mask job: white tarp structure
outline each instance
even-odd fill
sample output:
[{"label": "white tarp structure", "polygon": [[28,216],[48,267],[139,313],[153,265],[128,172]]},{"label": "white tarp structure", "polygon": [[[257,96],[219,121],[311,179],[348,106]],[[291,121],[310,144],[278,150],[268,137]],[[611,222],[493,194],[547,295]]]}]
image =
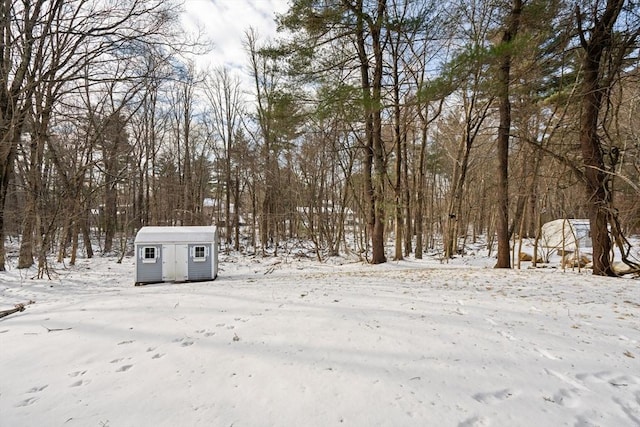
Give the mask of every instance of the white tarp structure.
[{"label": "white tarp structure", "polygon": [[590,227],[588,219],[559,219],[545,223],[542,227],[539,244],[544,247],[561,250],[570,251],[585,250],[583,249],[592,247],[592,241],[590,235]]}]

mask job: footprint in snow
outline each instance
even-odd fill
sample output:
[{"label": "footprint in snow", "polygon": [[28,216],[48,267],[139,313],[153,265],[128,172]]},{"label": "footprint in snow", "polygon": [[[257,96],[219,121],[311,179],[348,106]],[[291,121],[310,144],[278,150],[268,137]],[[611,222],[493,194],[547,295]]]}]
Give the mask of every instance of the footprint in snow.
[{"label": "footprint in snow", "polygon": [[85,370],[81,370],[83,371],[75,371],[71,373],[68,374],[68,376],[73,377],[81,376],[85,374],[87,371]]},{"label": "footprint in snow", "polygon": [[117,372],[125,372],[129,370],[134,366],[132,365],[124,365],[122,366],[115,371]]},{"label": "footprint in snow", "polygon": [[164,355],[165,354],[157,353],[151,357],[153,358],[151,359],[158,359],[164,356]]}]

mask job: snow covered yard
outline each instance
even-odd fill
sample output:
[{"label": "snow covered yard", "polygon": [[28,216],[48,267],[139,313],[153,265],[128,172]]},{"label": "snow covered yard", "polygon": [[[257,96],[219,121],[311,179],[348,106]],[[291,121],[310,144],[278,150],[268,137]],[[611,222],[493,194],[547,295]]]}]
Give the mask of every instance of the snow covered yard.
[{"label": "snow covered yard", "polygon": [[0,309],[31,300],[37,301],[23,312],[0,319],[0,426],[421,426],[532,426],[553,425],[586,426],[640,426],[640,289],[638,280],[602,278],[556,269],[507,271],[453,262],[445,265],[432,260],[392,262],[377,266],[335,262],[321,263],[300,259],[221,257],[219,279],[211,282],[133,286],[133,259],[116,264],[113,259],[82,260],[73,269],[58,268],[55,281],[22,279],[18,269],[0,274]]}]

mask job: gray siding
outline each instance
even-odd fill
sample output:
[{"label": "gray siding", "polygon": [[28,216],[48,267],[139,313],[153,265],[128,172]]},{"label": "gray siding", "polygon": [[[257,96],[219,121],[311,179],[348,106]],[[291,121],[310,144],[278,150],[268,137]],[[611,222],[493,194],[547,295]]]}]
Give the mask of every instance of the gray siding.
[{"label": "gray siding", "polygon": [[[213,249],[211,244],[188,244],[188,280],[209,280],[213,279],[212,264]],[[206,257],[204,261],[194,261],[192,254],[195,246],[206,247]]]},{"label": "gray siding", "polygon": [[[145,244],[136,246],[136,283],[145,283],[162,282],[162,245],[150,244]],[[144,263],[142,259],[140,259],[140,250],[146,247],[155,247],[158,255],[158,257],[154,263]]]}]

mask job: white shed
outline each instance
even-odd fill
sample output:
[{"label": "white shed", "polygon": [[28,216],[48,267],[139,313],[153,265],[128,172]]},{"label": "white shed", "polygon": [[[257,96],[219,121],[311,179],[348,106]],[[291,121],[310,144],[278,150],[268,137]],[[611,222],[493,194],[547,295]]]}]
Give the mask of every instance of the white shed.
[{"label": "white shed", "polygon": [[541,237],[540,241],[541,245],[553,249],[572,251],[581,250],[592,247],[592,242],[590,234],[590,224],[588,219],[560,219],[548,222],[543,225],[541,231]]},{"label": "white shed", "polygon": [[218,267],[218,232],[216,227],[210,226],[189,226],[175,227],[149,226],[140,228],[135,239],[136,275],[135,282],[136,286],[149,283],[168,282],[203,281],[212,280],[217,277]]}]

